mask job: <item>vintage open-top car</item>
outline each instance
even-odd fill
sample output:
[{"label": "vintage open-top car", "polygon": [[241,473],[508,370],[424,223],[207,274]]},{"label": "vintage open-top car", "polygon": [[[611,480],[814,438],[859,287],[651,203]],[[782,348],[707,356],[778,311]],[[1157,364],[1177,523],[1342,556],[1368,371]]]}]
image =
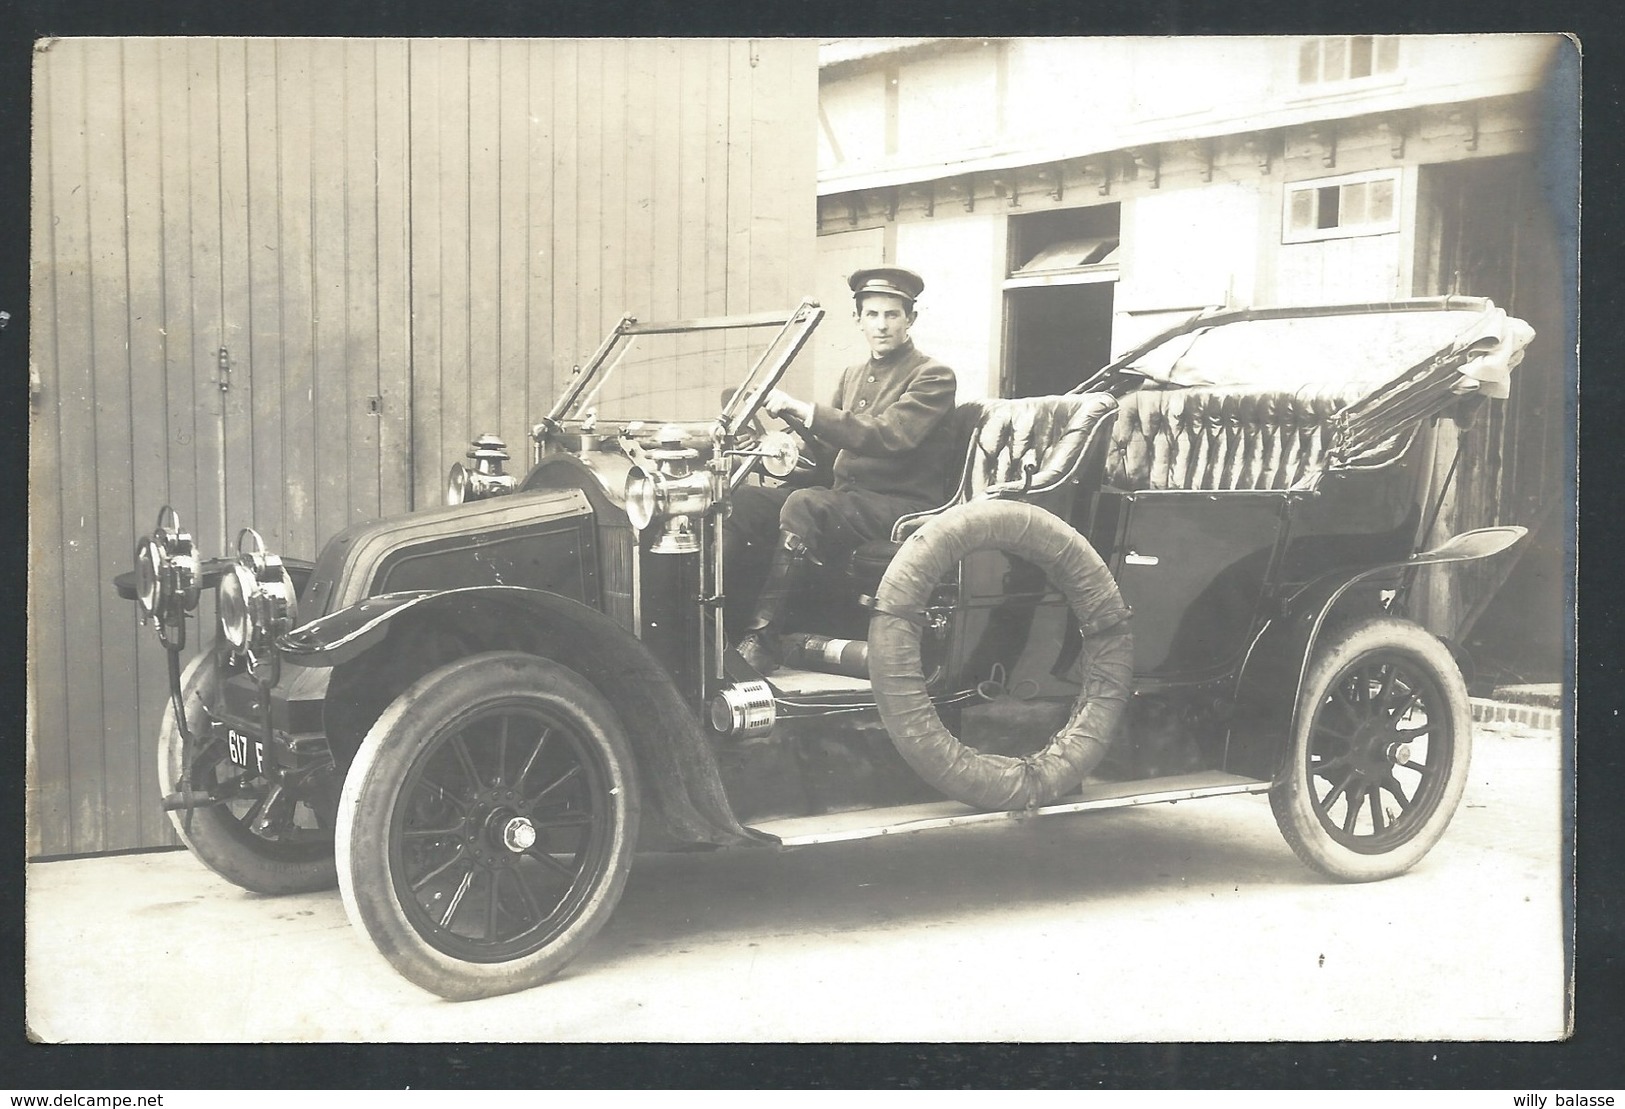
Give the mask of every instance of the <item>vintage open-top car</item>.
[{"label": "vintage open-top car", "polygon": [[[1339,880],[1383,879],[1412,867],[1442,835],[1464,790],[1472,733],[1466,689],[1454,649],[1404,615],[1422,566],[1494,556],[1522,537],[1521,527],[1478,528],[1423,550],[1443,497],[1429,451],[1435,426],[1501,396],[1532,332],[1485,300],[1451,298],[1311,309],[1228,310],[1198,315],[1090,374],[1068,395],[963,402],[940,428],[963,458],[936,509],[913,516],[824,575],[795,615],[782,670],[759,675],[731,647],[721,521],[742,482],[819,480],[791,431],[767,428],[761,408],[824,315],[810,300],[785,313],[654,324],[622,319],[535,428],[528,474],[506,474],[507,446],[485,435],[450,473],[444,506],[349,528],[328,540],[314,563],[281,558],[245,529],[235,558],[203,559],[168,507],[118,583],[169,648],[172,697],[160,732],[160,780],[177,832],[202,862],[242,888],[272,894],[339,886],[349,917],[407,979],[451,999],[533,987],[557,973],[607,920],[638,849],[778,848],[945,826],[1223,794],[1267,792],[1284,838],[1308,865]],[[203,590],[216,590],[216,633],[182,671],[188,626]]]}]

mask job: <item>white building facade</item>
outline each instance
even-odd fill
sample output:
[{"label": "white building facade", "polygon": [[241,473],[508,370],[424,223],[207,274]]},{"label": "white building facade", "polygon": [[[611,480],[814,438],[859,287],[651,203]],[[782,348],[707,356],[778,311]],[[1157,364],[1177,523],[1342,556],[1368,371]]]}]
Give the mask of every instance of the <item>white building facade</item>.
[{"label": "white building facade", "polygon": [[[1216,305],[1340,303],[1454,293],[1487,296],[1533,323],[1538,332],[1510,404],[1468,433],[1488,440],[1468,452],[1441,513],[1441,527],[1517,521],[1540,530],[1520,564],[1553,615],[1538,653],[1556,665],[1561,635],[1564,440],[1573,258],[1565,258],[1565,197],[1577,168],[1577,93],[1565,100],[1562,76],[1578,67],[1575,44],[1559,36],[1366,36],[1247,38],[828,40],[820,48],[818,288],[827,304],[845,303],[844,276],[861,265],[893,263],[917,269],[928,281],[915,333],[920,345],[958,370],[961,398],[1064,392],[1092,369],[1195,310]],[[1467,633],[1503,582],[1485,582],[1440,593],[1442,634]],[[854,328],[825,327],[820,378],[863,353]]]}]

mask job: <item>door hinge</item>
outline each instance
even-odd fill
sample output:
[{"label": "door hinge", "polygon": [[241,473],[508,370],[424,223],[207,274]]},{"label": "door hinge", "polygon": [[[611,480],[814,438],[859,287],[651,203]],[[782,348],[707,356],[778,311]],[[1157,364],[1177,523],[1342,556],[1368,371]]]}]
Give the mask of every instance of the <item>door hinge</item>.
[{"label": "door hinge", "polygon": [[229,391],[230,363],[229,349],[223,346],[218,350],[219,389],[223,392]]}]

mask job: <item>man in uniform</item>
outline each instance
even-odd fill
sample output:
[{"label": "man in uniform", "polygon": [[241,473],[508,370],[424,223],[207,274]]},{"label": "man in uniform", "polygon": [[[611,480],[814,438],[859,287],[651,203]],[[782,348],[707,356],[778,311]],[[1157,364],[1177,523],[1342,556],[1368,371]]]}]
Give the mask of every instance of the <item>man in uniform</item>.
[{"label": "man in uniform", "polygon": [[806,438],[812,454],[834,452],[832,488],[743,487],[736,492],[724,533],[736,567],[748,546],[773,542],[773,561],[737,650],[761,674],[779,668],[776,635],[793,595],[805,584],[810,562],[820,564],[845,557],[866,540],[887,537],[900,516],[940,505],[950,465],[949,416],[954,409],[956,382],[953,370],[916,349],[909,336],[925,281],[912,271],[894,266],[858,270],[848,281],[854,295],[856,321],[870,348],[869,360],[846,368],[831,404],[814,404],[775,390],[763,401],[766,412],[785,420]]}]

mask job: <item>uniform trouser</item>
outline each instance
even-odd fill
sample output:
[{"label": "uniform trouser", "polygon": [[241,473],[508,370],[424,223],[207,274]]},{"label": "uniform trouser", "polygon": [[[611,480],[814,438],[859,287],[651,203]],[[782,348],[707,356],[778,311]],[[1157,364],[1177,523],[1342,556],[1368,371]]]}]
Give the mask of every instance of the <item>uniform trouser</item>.
[{"label": "uniform trouser", "polygon": [[728,627],[741,628],[756,599],[782,532],[791,532],[803,541],[812,560],[837,567],[860,543],[888,537],[895,522],[903,515],[933,507],[916,498],[847,489],[742,486],[731,497],[731,511],[724,523]]}]

